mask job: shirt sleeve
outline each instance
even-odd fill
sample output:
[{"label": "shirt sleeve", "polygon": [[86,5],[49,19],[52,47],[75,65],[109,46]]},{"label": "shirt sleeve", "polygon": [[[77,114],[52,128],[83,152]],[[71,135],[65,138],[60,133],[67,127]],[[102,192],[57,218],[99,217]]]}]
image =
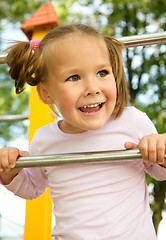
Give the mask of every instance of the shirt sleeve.
[{"label": "shirt sleeve", "polygon": [[[148,117],[145,113],[138,111],[141,113],[137,115],[135,119],[136,123],[137,129],[136,129],[138,137],[138,141],[140,141],[142,137],[148,135],[157,133],[157,131],[153,123]],[[161,180],[166,180],[166,168],[163,167],[157,164],[153,165],[149,164],[150,163],[146,163],[144,164],[145,168],[145,171],[152,177],[157,180],[163,181]]]},{"label": "shirt sleeve", "polygon": [[[45,190],[48,185],[48,181],[46,173],[44,168],[38,168],[34,167],[36,168],[26,168],[22,169],[18,175],[14,178],[10,184],[6,185],[4,185],[7,189],[11,191],[16,195],[25,199],[33,199],[38,197],[42,194],[43,194]],[[30,155],[40,155],[38,149],[38,139],[37,134],[35,134],[30,146]]]}]

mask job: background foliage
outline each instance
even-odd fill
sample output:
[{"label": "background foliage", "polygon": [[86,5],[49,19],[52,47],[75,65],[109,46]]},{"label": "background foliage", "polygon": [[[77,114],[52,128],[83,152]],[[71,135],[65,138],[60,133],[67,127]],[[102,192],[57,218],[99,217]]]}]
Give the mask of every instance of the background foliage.
[{"label": "background foliage", "polygon": [[[129,0],[82,0],[78,1],[68,0],[57,0],[52,2],[59,17],[61,24],[79,22],[86,23],[93,26],[104,34],[114,36],[117,38],[124,36],[128,36],[155,32],[166,31],[166,0],[139,0],[135,1]],[[166,55],[166,45],[155,45],[143,47],[131,48],[123,51],[125,70],[130,92],[130,98],[131,104],[146,112],[153,121],[160,134],[165,132],[166,126],[166,71],[165,67]],[[0,34],[9,22],[18,27],[20,23],[26,19],[42,4],[47,1],[18,0],[14,1],[10,0],[1,0],[0,5],[0,15],[1,19],[0,26]],[[28,92],[19,96],[14,96],[13,86],[8,78],[6,66],[0,66],[0,114],[14,114],[27,112],[28,106]],[[166,191],[166,182],[156,182],[147,175],[147,182],[151,188],[150,194],[151,206],[153,213],[153,220],[157,231],[158,225],[162,218],[162,210],[166,208],[166,203],[165,199]],[[6,123],[0,123],[0,145],[6,145],[7,141],[13,137],[13,133],[26,128],[25,123],[15,123],[10,126]]]}]

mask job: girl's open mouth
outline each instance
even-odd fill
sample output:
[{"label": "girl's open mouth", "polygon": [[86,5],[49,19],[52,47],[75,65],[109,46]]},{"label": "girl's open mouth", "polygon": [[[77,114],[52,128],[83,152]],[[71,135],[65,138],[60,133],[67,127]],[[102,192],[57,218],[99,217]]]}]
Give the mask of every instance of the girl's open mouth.
[{"label": "girl's open mouth", "polygon": [[104,104],[105,103],[99,103],[97,104],[92,104],[77,108],[82,112],[85,113],[93,113],[97,112],[101,109]]}]

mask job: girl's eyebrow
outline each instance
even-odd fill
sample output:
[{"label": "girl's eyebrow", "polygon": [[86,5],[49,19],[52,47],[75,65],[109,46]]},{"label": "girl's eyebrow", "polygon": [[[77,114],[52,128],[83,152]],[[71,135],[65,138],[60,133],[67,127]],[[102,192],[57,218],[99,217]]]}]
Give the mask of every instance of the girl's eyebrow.
[{"label": "girl's eyebrow", "polygon": [[110,62],[106,63],[97,65],[97,69],[98,68],[111,67],[111,66]]},{"label": "girl's eyebrow", "polygon": [[[60,72],[60,76],[65,77],[66,75],[75,74],[79,72],[80,70],[80,68],[69,67],[67,70],[63,70]],[[96,70],[104,68],[112,68],[111,64],[109,63],[111,62],[107,62],[105,63],[101,63],[95,66],[95,68]]]},{"label": "girl's eyebrow", "polygon": [[63,71],[63,69],[60,73],[60,76],[65,77],[63,76],[69,75],[75,73],[76,73],[80,70],[77,68],[72,68],[72,67],[68,69]]}]

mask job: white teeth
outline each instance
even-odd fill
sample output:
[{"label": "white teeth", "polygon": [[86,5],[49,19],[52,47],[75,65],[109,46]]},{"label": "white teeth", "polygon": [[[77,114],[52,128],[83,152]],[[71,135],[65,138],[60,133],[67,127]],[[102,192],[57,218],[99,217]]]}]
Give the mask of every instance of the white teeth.
[{"label": "white teeth", "polygon": [[100,104],[93,104],[85,106],[82,108],[91,108],[96,107]]}]

